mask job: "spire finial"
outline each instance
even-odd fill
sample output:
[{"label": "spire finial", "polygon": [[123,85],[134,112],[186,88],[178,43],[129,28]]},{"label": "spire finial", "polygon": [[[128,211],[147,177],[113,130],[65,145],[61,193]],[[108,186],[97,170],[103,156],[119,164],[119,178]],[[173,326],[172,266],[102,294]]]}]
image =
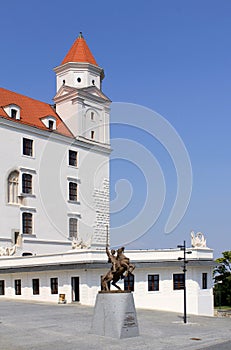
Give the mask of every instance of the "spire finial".
[{"label": "spire finial", "polygon": [[83,38],[83,36],[82,32],[79,32],[79,34],[78,38]]}]

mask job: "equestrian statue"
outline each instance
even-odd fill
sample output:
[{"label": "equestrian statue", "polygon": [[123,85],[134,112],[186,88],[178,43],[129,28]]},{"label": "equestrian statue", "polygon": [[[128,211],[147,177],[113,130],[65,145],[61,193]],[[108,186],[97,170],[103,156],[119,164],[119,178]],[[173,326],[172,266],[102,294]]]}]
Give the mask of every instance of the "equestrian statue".
[{"label": "equestrian statue", "polygon": [[124,255],[124,247],[119,248],[116,252],[113,248],[110,252],[109,250],[109,246],[107,242],[106,247],[106,253],[108,257],[108,262],[112,263],[111,269],[103,276],[101,281],[102,287],[102,291],[109,291],[109,287],[110,283],[119,290],[121,290],[121,289],[117,284],[117,282],[121,279],[123,279],[133,272],[134,268],[135,270],[135,265],[134,265],[130,263],[130,259]]}]

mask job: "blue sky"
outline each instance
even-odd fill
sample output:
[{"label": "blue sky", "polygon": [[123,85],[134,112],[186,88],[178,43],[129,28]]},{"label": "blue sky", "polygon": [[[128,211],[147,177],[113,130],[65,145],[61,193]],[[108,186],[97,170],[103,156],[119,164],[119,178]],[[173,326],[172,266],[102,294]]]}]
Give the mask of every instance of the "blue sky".
[{"label": "blue sky", "polygon": [[[117,1],[113,3],[108,1],[87,2],[75,0],[58,1],[4,1],[1,5],[0,37],[1,45],[0,86],[49,103],[55,94],[55,75],[52,68],[59,65],[81,30],[98,63],[106,72],[102,90],[115,102],[128,102],[143,106],[157,112],[169,121],[183,140],[192,164],[193,181],[192,196],[187,210],[182,220],[172,233],[164,235],[164,228],[176,195],[176,174],[169,155],[159,143],[146,133],[131,127],[121,126],[112,128],[112,136],[135,140],[155,155],[158,160],[165,178],[166,186],[166,200],[159,218],[144,236],[127,246],[131,248],[153,248],[174,247],[185,239],[189,246],[191,229],[202,232],[206,235],[208,246],[215,249],[215,256],[220,255],[222,251],[231,249],[231,234],[230,230],[231,212],[231,166],[230,162],[231,102],[231,48],[230,44],[231,30],[231,2],[227,0],[219,1],[207,0]],[[114,186],[118,179],[125,178],[131,182],[134,196],[125,210],[112,215],[112,226],[120,225],[129,220],[141,210],[146,190],[145,177],[139,169],[127,161],[116,160],[111,164],[112,178],[112,199],[115,195]]]}]

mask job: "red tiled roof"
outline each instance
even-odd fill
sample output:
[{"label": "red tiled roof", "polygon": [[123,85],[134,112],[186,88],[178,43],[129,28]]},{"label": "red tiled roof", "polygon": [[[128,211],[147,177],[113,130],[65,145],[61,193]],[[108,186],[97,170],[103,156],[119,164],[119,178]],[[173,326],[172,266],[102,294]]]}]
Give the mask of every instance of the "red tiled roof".
[{"label": "red tiled roof", "polygon": [[[57,126],[56,132],[57,132],[66,136],[73,137],[72,133],[70,131],[52,107],[52,106],[48,104],[28,97],[5,89],[0,87],[0,116],[18,123],[26,124],[32,126],[45,130],[50,130],[42,123],[41,118],[48,116],[53,116],[56,120],[56,128]],[[20,120],[11,119],[4,110],[4,108],[12,104],[14,104],[20,107]]]},{"label": "red tiled roof", "polygon": [[61,64],[63,65],[64,64],[70,62],[83,62],[90,63],[94,65],[98,66],[98,65],[87,44],[84,38],[83,37],[81,31],[78,37],[75,41],[71,48],[65,57]]}]

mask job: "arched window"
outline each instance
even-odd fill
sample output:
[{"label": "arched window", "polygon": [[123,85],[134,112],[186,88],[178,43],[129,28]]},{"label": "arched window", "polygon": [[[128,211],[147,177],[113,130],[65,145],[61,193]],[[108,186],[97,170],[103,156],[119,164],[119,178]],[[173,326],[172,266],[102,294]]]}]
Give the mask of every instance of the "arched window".
[{"label": "arched window", "polygon": [[19,177],[19,173],[18,171],[15,171],[11,172],[8,178],[8,203],[13,204],[18,204],[18,191]]}]

